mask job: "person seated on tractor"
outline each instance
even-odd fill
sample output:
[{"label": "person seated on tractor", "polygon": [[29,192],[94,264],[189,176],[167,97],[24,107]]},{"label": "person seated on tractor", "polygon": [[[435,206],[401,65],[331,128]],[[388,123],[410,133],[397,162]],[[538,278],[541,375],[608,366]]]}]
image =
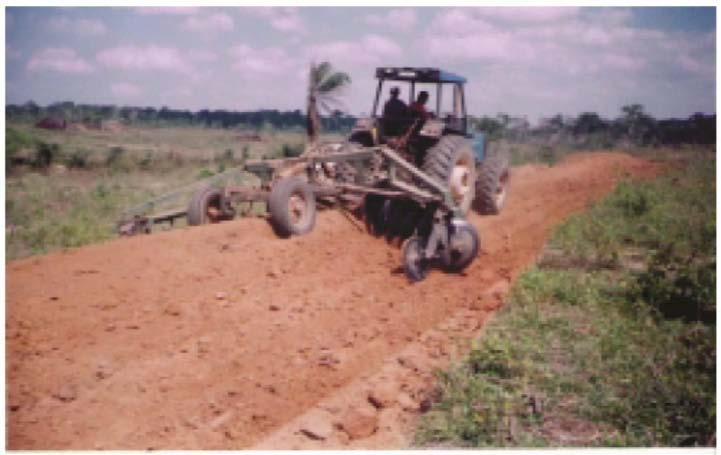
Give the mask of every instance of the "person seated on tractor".
[{"label": "person seated on tractor", "polygon": [[428,100],[429,95],[427,91],[421,91],[418,96],[415,102],[411,104],[410,108],[410,112],[413,117],[419,119],[423,122],[431,118],[431,114],[426,110],[425,105]]},{"label": "person seated on tractor", "polygon": [[399,87],[392,87],[390,91],[391,98],[385,103],[383,111],[383,134],[386,136],[397,136],[401,134],[408,117],[408,107],[399,97],[400,91]]},{"label": "person seated on tractor", "polygon": [[419,137],[419,133],[423,127],[424,123],[434,116],[426,110],[425,105],[429,99],[429,95],[427,91],[421,91],[416,100],[409,108],[412,120],[412,124],[409,130],[406,146],[415,163],[419,166],[423,163],[427,147],[424,145],[424,141]]}]

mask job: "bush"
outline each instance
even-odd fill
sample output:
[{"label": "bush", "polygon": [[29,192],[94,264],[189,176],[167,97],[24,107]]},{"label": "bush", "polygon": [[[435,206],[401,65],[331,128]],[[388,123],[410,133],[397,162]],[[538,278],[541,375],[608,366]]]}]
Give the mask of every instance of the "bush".
[{"label": "bush", "polygon": [[60,146],[57,144],[48,144],[44,142],[37,143],[35,156],[33,164],[35,168],[45,169],[49,168],[52,163],[55,162],[60,153]]},{"label": "bush", "polygon": [[115,146],[110,148],[108,155],[106,159],[106,166],[111,167],[117,166],[120,162],[125,154],[125,150],[123,147]]},{"label": "bush", "polygon": [[629,295],[634,299],[641,300],[656,310],[664,318],[679,318],[689,321],[700,321],[711,324],[715,322],[715,297],[716,282],[715,278],[716,262],[715,257],[700,258],[683,256],[675,253],[672,246],[666,246],[652,257],[647,271],[639,275]]},{"label": "bush", "polygon": [[65,161],[67,166],[73,168],[79,168],[83,169],[89,167],[89,159],[91,152],[87,150],[83,149],[77,149],[66,157]]},{"label": "bush", "polygon": [[301,144],[283,144],[281,150],[280,155],[284,158],[288,158],[297,157],[301,155],[304,150],[304,146]]}]

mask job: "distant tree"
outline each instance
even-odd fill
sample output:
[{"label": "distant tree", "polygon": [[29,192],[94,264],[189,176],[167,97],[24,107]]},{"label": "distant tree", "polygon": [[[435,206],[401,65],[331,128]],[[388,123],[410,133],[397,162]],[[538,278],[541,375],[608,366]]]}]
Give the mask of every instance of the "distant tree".
[{"label": "distant tree", "polygon": [[595,112],[584,112],[574,121],[573,130],[574,135],[579,135],[590,134],[604,130],[607,126],[605,121]]},{"label": "distant tree", "polygon": [[654,118],[644,112],[644,107],[640,104],[625,105],[621,108],[622,114],[622,121],[627,137],[638,144],[647,144],[653,141],[656,135],[656,122]]},{"label": "distant tree", "polygon": [[548,126],[553,129],[554,132],[562,132],[564,129],[566,125],[565,126],[564,118],[562,114],[557,114],[549,119],[548,122]]},{"label": "distant tree", "polygon": [[40,107],[34,101],[30,100],[24,104],[23,108],[31,118],[34,118],[40,115],[41,111]]},{"label": "distant tree", "polygon": [[339,104],[337,97],[339,91],[351,82],[350,76],[344,72],[336,72],[329,62],[323,62],[317,65],[311,63],[309,74],[309,81],[307,103],[307,122],[306,126],[309,142],[314,143],[317,139],[321,129],[320,110],[330,112],[334,106]]},{"label": "distant tree", "polygon": [[485,133],[489,139],[497,139],[503,136],[504,126],[501,121],[496,118],[486,116],[478,118],[472,118],[471,123],[476,131],[480,131]]}]

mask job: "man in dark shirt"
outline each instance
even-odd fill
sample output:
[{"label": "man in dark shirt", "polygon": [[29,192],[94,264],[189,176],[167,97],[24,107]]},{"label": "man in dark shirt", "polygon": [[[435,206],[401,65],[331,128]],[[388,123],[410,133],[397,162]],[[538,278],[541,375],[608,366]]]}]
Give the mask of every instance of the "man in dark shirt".
[{"label": "man in dark shirt", "polygon": [[384,134],[387,136],[395,136],[401,134],[401,130],[408,115],[408,109],[406,104],[401,100],[399,98],[400,89],[397,87],[392,87],[390,92],[391,98],[385,103],[383,111],[383,124]]}]

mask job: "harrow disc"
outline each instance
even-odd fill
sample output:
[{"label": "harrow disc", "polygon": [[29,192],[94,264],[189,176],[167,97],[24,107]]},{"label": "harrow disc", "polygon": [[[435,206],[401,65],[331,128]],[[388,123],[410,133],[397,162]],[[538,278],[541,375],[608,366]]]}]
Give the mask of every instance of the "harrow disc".
[{"label": "harrow disc", "polygon": [[473,225],[465,221],[453,221],[449,226],[449,231],[448,247],[443,250],[441,254],[441,260],[444,267],[447,271],[454,272],[459,272],[466,268],[474,260],[478,253],[480,245],[479,235]]},{"label": "harrow disc", "polygon": [[404,241],[402,248],[402,254],[404,273],[411,282],[415,282],[423,280],[427,275],[430,264],[428,259],[424,257],[424,246],[420,237],[416,236],[412,236]]}]

